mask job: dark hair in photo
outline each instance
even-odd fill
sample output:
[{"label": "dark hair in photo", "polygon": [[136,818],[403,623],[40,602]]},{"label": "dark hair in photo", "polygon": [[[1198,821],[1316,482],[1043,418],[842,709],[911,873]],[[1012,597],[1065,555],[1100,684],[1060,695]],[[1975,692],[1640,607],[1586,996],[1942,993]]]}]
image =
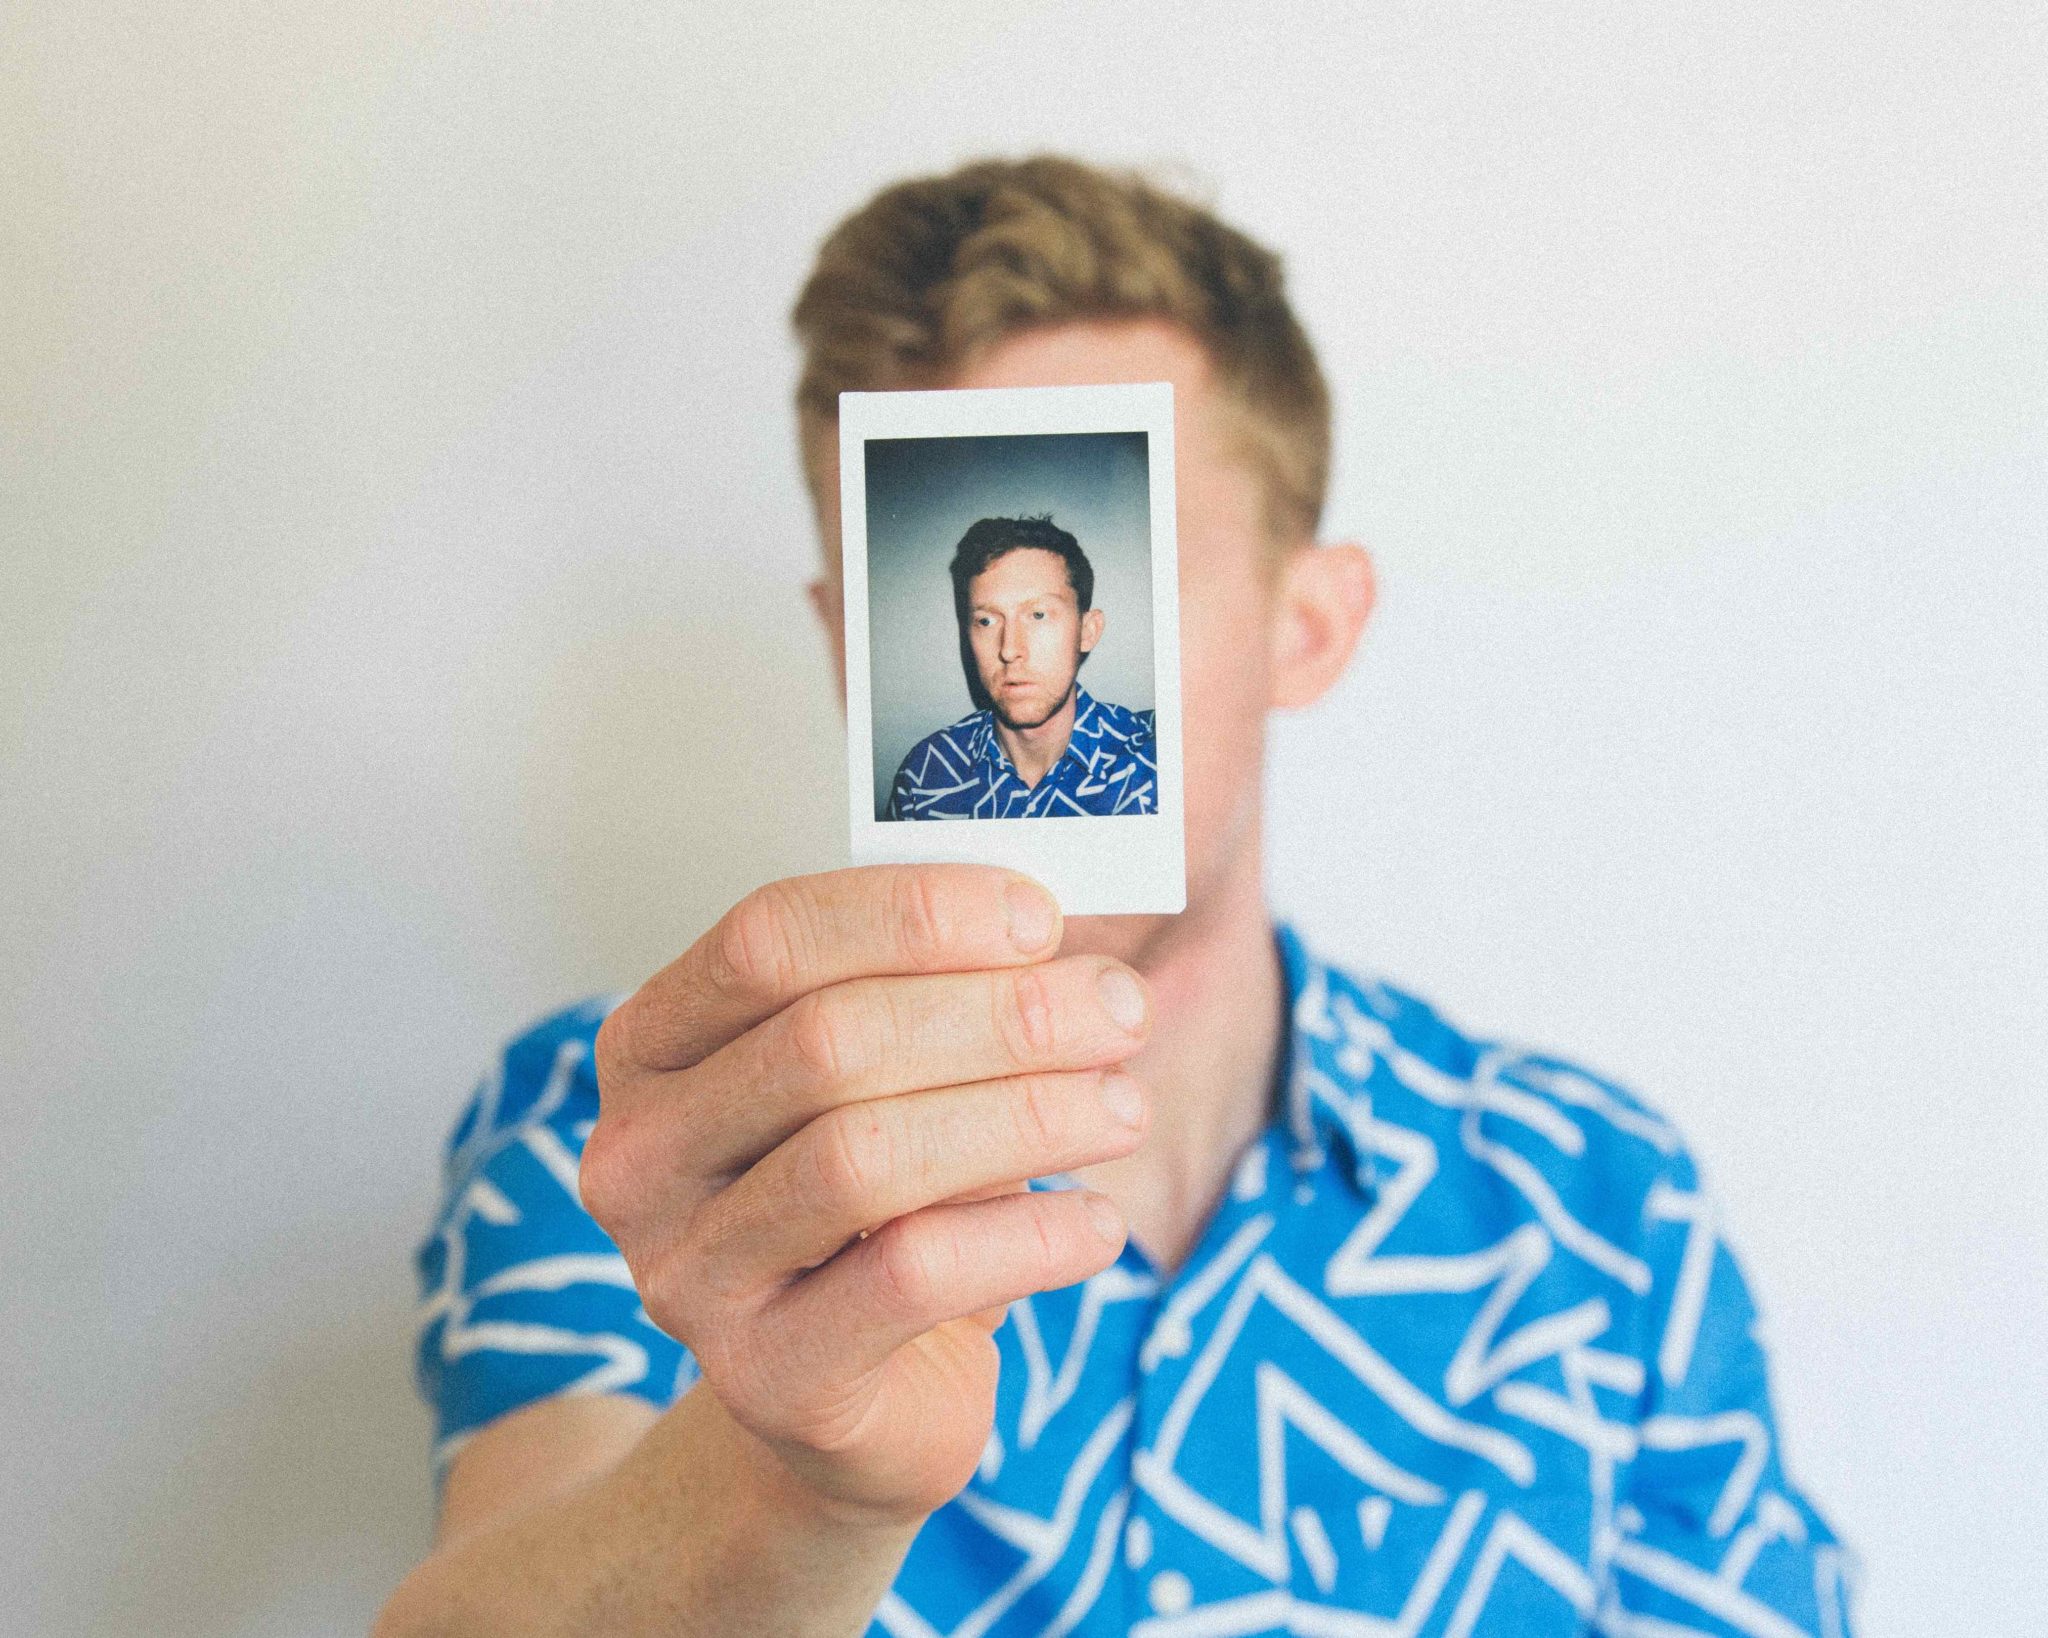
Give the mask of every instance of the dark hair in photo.
[{"label": "dark hair in photo", "polygon": [[949,569],[953,583],[961,665],[975,708],[986,710],[993,704],[982,685],[972,651],[968,619],[970,584],[989,564],[1010,551],[1029,548],[1051,551],[1062,558],[1080,613],[1092,608],[1094,570],[1074,535],[1053,523],[1050,513],[1012,518],[982,518],[969,527],[958,543]]},{"label": "dark hair in photo", "polygon": [[950,568],[955,593],[956,615],[964,628],[967,618],[969,585],[991,562],[1013,550],[1029,548],[1051,551],[1062,558],[1081,613],[1091,609],[1094,578],[1092,567],[1075,537],[1052,521],[1050,514],[1015,518],[984,518],[971,525],[958,543]]}]

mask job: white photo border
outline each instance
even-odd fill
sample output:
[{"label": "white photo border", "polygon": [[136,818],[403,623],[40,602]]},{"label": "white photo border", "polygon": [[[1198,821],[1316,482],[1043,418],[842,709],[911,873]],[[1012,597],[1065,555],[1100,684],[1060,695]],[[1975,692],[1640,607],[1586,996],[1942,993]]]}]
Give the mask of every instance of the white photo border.
[{"label": "white photo border", "polygon": [[[1186,907],[1180,648],[1172,384],[1158,383],[841,393],[839,438],[851,856],[855,864],[969,861],[996,864],[1032,875],[1052,891],[1066,915],[1179,913]],[[877,820],[873,761],[865,444],[869,439],[934,438],[1132,431],[1147,434],[1157,790],[1156,813],[926,822]]]}]

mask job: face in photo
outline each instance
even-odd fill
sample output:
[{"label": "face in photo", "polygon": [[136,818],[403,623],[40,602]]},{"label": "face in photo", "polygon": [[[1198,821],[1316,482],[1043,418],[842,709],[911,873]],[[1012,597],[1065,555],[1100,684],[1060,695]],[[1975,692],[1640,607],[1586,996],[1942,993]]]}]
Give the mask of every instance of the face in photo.
[{"label": "face in photo", "polygon": [[1155,713],[1096,698],[1081,684],[1081,669],[1103,639],[1108,616],[1096,603],[1094,566],[1076,536],[1047,515],[979,519],[963,533],[948,567],[964,677],[977,711],[921,739],[899,762],[881,819],[1024,818],[1153,813],[1157,810]]},{"label": "face in photo", "polygon": [[[1014,733],[1040,730],[1071,707],[1082,660],[1100,639],[1105,618],[1102,609],[1087,606],[1076,575],[1075,559],[1080,559],[1082,580],[1090,579],[1076,543],[1070,556],[1044,545],[993,543],[965,584],[967,633],[979,681],[999,724]],[[1011,520],[988,520],[1000,536]],[[1057,529],[1048,517],[1041,525],[1049,531]]]}]

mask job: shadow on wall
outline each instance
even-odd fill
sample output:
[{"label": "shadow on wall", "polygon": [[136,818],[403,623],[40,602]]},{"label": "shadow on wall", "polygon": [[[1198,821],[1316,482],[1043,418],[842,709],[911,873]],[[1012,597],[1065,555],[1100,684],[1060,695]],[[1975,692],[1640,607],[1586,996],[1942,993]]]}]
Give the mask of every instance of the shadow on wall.
[{"label": "shadow on wall", "polygon": [[[413,1317],[385,1246],[343,1263],[309,1240],[299,1248],[304,1257],[355,1270],[354,1301],[322,1306],[317,1326],[304,1326],[303,1291],[298,1313],[273,1309],[271,1326],[246,1338],[224,1337],[188,1370],[190,1410],[165,1405],[159,1413],[183,1424],[158,1430],[162,1442],[185,1452],[168,1471],[134,1477],[127,1519],[105,1546],[112,1568],[96,1632],[109,1638],[364,1633],[397,1583],[428,1549],[432,1508],[427,1417],[410,1389]],[[262,1349],[268,1362],[243,1394],[231,1394],[239,1364]],[[275,1274],[263,1289],[292,1289]]]}]

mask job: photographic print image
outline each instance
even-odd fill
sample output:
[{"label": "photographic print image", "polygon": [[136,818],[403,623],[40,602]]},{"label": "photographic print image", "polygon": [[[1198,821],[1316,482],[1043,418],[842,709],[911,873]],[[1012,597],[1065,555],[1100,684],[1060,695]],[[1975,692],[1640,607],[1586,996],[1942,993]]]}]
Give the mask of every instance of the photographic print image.
[{"label": "photographic print image", "polygon": [[841,575],[844,594],[851,851],[856,863],[975,860],[1021,870],[1046,883],[1070,914],[1171,913],[1185,906],[1172,386],[1166,383],[851,393],[840,395]]},{"label": "photographic print image", "polygon": [[885,821],[1048,818],[1158,812],[1146,433],[1101,432],[870,440],[866,446],[869,630],[877,819]]}]

